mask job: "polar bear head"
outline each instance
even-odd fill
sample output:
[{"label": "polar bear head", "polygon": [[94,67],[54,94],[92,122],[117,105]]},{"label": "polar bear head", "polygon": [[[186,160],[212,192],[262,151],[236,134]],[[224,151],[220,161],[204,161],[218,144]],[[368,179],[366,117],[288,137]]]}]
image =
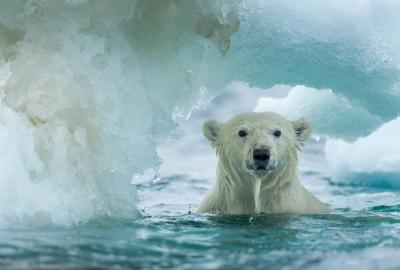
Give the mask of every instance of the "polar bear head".
[{"label": "polar bear head", "polygon": [[295,121],[290,121],[277,114],[269,112],[261,113],[243,113],[236,116],[226,123],[222,123],[215,120],[209,120],[204,123],[203,130],[205,136],[213,148],[215,148],[222,164],[227,169],[232,168],[238,173],[244,172],[257,177],[264,177],[269,174],[274,173],[278,174],[283,171],[289,166],[297,167],[297,151],[311,135],[311,125],[303,117]]}]

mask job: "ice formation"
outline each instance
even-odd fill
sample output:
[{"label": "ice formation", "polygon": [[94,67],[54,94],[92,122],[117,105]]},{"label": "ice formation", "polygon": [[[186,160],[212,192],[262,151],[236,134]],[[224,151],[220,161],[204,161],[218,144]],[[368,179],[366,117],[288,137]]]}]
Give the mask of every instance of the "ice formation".
[{"label": "ice formation", "polygon": [[150,167],[157,167],[159,163],[154,144],[173,128],[172,112],[177,110],[185,112],[192,106],[201,87],[205,85],[211,88],[224,80],[215,79],[211,66],[221,60],[229,49],[230,35],[238,29],[239,21],[236,15],[236,1],[85,1],[8,1],[0,4],[0,148],[2,153],[0,167],[0,224],[28,220],[39,223],[74,224],[87,221],[96,216],[131,217],[136,215],[136,193],[130,182],[133,174]]}]

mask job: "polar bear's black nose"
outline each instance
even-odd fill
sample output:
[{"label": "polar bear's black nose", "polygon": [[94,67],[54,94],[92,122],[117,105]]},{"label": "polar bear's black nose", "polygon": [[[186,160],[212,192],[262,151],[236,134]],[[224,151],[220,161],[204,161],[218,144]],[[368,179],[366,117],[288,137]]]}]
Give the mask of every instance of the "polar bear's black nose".
[{"label": "polar bear's black nose", "polygon": [[269,161],[270,157],[270,152],[269,150],[264,148],[265,149],[255,149],[253,152],[253,159],[256,161],[260,161],[262,162]]}]

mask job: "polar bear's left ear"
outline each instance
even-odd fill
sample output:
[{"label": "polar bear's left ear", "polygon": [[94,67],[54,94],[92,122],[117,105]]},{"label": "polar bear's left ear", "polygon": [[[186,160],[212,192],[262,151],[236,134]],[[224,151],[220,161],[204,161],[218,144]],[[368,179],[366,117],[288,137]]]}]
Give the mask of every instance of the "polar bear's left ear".
[{"label": "polar bear's left ear", "polygon": [[216,147],[218,138],[222,127],[222,123],[212,119],[210,119],[205,122],[203,126],[203,133],[204,135],[213,147]]},{"label": "polar bear's left ear", "polygon": [[303,146],[306,141],[310,138],[312,130],[312,127],[310,123],[304,118],[300,118],[292,122],[293,124],[294,129],[296,137],[296,147],[299,149]]}]

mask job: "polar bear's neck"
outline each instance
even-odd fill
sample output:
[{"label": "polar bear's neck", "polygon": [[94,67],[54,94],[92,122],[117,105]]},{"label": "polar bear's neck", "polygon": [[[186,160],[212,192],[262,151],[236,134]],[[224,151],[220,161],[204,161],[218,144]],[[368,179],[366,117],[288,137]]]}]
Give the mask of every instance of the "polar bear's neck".
[{"label": "polar bear's neck", "polygon": [[[293,207],[296,207],[296,203],[300,202],[305,195],[306,190],[300,182],[298,178],[297,166],[295,167],[288,166],[281,174],[275,175],[265,181],[261,182],[259,197],[259,208],[261,212],[269,213],[292,212],[297,212],[292,210]],[[268,183],[273,183],[272,185]]]}]

